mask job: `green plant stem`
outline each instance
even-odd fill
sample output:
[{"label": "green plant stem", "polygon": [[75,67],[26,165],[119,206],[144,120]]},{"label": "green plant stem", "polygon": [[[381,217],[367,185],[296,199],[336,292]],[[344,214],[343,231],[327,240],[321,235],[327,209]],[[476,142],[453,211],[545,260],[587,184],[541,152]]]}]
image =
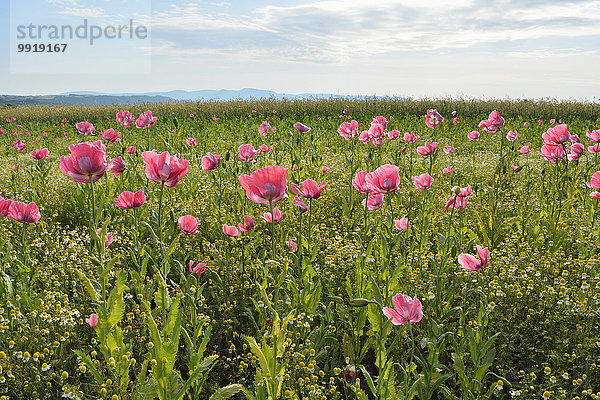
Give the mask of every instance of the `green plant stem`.
[{"label": "green plant stem", "polygon": [[[159,243],[161,251],[161,260],[164,256],[163,232],[162,229],[162,210],[163,200],[164,188],[165,182],[162,182],[159,197],[158,221],[158,225]],[[162,269],[163,275],[166,281],[165,270],[165,266],[163,261]]]},{"label": "green plant stem", "polygon": [[311,242],[312,236],[312,198],[309,198],[309,207],[308,226],[308,230],[307,234],[308,238],[307,245],[308,243],[308,252],[311,256],[312,254]]},{"label": "green plant stem", "polygon": [[275,220],[273,211],[273,207],[272,200],[269,200],[269,205],[271,216],[271,239],[272,245],[272,260],[275,260]]},{"label": "green plant stem", "polygon": [[92,228],[95,232],[96,230],[96,209],[95,196],[94,185],[91,176],[89,178],[89,182],[91,190],[92,213],[91,220],[92,224]]},{"label": "green plant stem", "polygon": [[599,200],[597,197],[595,204],[594,210],[593,217],[591,225],[592,229],[594,227],[597,216],[598,210],[598,206]]},{"label": "green plant stem", "polygon": [[409,367],[411,367],[413,363],[415,350],[414,339],[411,322],[409,319],[408,323],[410,336],[411,338],[411,358],[410,362]]},{"label": "green plant stem", "polygon": [[394,212],[392,200],[393,194],[395,192],[392,192],[388,193],[388,199],[390,211],[391,221],[390,229],[393,229],[394,227]]}]

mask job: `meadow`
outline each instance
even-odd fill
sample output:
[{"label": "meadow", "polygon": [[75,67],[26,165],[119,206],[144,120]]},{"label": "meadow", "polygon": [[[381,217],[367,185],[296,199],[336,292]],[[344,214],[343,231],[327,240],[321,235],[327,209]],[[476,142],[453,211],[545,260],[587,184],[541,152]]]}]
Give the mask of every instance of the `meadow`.
[{"label": "meadow", "polygon": [[334,99],[330,100],[198,102],[120,106],[0,107],[0,399],[458,399],[592,399],[600,397],[600,257],[598,253],[600,182],[600,104],[552,101],[464,100]]}]

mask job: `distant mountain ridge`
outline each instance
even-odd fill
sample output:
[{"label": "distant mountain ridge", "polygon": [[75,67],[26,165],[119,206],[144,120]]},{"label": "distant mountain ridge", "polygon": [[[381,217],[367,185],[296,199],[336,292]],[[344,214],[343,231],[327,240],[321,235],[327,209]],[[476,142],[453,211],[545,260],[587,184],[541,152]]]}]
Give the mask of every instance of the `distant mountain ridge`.
[{"label": "distant mountain ridge", "polygon": [[369,96],[346,95],[319,93],[286,94],[268,90],[249,88],[238,90],[200,90],[194,91],[176,90],[161,92],[131,93],[106,93],[90,91],[76,91],[63,93],[55,95],[26,96],[6,95],[0,95],[0,105],[42,105],[46,104],[87,105],[132,104],[141,103],[153,103],[183,101],[209,101],[245,100],[271,98],[279,100],[284,99],[301,99],[346,98],[365,98]]}]

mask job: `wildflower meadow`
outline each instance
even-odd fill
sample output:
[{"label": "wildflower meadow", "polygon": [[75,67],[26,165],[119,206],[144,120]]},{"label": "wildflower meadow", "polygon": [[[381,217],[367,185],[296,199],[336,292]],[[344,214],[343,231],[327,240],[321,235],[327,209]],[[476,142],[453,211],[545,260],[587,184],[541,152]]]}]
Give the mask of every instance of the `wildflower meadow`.
[{"label": "wildflower meadow", "polygon": [[600,105],[571,102],[363,99],[197,102],[124,106],[2,107],[0,116],[0,399],[246,399],[250,400],[303,399],[592,399],[600,397]]}]

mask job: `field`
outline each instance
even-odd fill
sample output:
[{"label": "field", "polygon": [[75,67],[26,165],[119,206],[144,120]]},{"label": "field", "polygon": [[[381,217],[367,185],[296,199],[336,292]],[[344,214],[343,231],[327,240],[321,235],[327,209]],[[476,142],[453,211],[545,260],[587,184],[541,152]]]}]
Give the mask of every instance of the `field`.
[{"label": "field", "polygon": [[571,102],[367,99],[185,103],[129,106],[2,107],[0,116],[0,399],[465,399],[591,399],[600,397],[600,268],[598,215],[600,196],[600,105]]}]

